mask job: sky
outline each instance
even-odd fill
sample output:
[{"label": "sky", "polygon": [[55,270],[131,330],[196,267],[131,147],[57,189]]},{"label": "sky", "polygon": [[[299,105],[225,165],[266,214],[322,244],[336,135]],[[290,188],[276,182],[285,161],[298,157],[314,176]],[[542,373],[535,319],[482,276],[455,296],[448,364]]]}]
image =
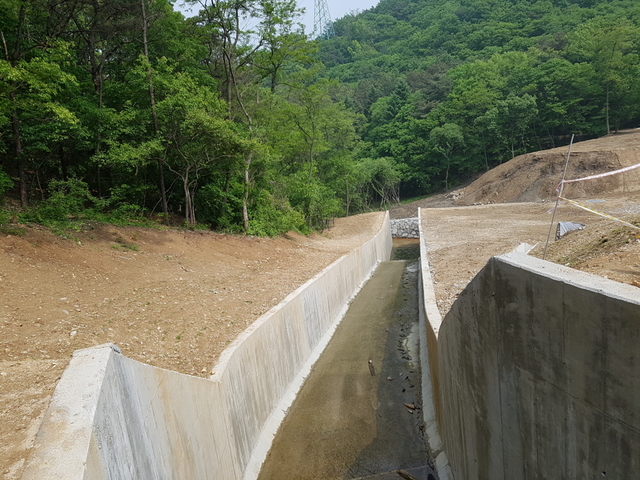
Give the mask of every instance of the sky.
[{"label": "sky", "polygon": [[[379,0],[326,0],[331,18],[334,21],[352,12],[359,12],[371,8],[377,4]],[[314,15],[314,0],[297,0],[300,7],[307,10],[301,19],[301,23],[305,24],[305,31],[308,35],[313,31]],[[181,11],[186,16],[195,15],[197,11],[190,12],[183,4],[183,0],[175,0],[174,9]]]},{"label": "sky", "polygon": [[[378,0],[326,0],[328,5],[330,15],[332,20],[336,20],[352,12],[359,12],[370,8],[374,6],[378,3]],[[305,30],[308,34],[313,30],[314,14],[314,0],[297,0],[300,7],[305,8],[306,12],[302,19],[302,23],[306,26]]]}]

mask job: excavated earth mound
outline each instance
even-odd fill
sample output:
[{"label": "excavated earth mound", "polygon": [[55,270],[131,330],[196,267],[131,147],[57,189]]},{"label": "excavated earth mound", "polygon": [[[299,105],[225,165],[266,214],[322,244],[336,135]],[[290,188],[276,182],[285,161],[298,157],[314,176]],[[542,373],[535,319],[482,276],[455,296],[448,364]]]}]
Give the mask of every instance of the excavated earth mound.
[{"label": "excavated earth mound", "polygon": [[[519,156],[489,171],[465,188],[457,191],[455,205],[460,206],[512,202],[534,202],[555,200],[557,187],[562,176],[569,148],[566,146]],[[619,169],[640,163],[640,130],[632,130],[602,138],[577,143],[572,146],[565,179],[575,179]],[[566,184],[563,195],[572,199],[621,194],[625,195],[640,192],[640,168],[621,175],[615,175],[596,180]]]}]

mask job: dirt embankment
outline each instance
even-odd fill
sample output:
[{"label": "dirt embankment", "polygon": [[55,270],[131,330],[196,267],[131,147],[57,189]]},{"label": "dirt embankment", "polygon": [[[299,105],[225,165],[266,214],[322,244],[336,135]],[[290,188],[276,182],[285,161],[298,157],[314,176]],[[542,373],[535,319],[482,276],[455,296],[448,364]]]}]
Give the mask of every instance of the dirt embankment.
[{"label": "dirt embankment", "polygon": [[[561,180],[569,150],[569,146],[565,146],[519,156],[490,170],[468,185],[459,189],[395,207],[390,210],[391,218],[408,218],[417,216],[417,208],[441,208],[455,206],[467,206],[514,202],[554,202],[556,198],[556,188]],[[574,179],[615,170],[640,163],[640,128],[601,138],[573,144],[567,170],[566,179]],[[640,167],[621,175],[611,176],[601,179],[564,185],[563,197],[574,199],[597,198],[602,195],[621,197],[629,196],[636,197],[640,192]]]},{"label": "dirt embankment", "polygon": [[231,236],[202,232],[120,228],[104,225],[73,234],[73,238],[63,239],[43,229],[14,225],[3,228],[0,234],[0,471],[5,479],[19,479],[25,459],[51,395],[74,350],[110,342],[116,343],[125,355],[146,363],[192,375],[208,376],[222,350],[252,322],[321,270],[371,237],[382,226],[383,212],[336,220],[335,226],[320,235],[304,236],[292,233],[275,239]]},{"label": "dirt embankment", "polygon": [[[455,204],[459,206],[494,203],[556,201],[556,189],[562,177],[568,153],[568,146],[551,150],[523,155],[516,158],[491,170],[467,187],[461,190]],[[573,145],[567,168],[566,179],[575,179],[616,170],[640,163],[640,133],[630,133],[620,137],[629,147],[615,150],[600,150],[606,147],[594,140]],[[606,195],[628,195],[640,192],[640,169],[636,169],[622,175],[614,175],[596,180],[566,184],[562,195],[572,199]]]}]

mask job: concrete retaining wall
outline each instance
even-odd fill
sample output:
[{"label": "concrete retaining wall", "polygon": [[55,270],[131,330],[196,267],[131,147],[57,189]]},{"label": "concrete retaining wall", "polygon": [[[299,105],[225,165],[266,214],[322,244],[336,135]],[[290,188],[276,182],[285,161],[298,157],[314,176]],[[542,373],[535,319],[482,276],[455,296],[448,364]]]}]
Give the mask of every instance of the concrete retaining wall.
[{"label": "concrete retaining wall", "polygon": [[256,477],[278,426],[309,370],[324,348],[345,312],[349,302],[380,262],[389,259],[391,248],[390,222],[387,214],[382,229],[374,238],[358,249],[340,259],[290,295],[279,305],[252,324],[223,354],[210,379],[197,378],[150,366],[122,356],[113,344],[75,352],[57,387],[24,472],[23,479],[188,479],[227,480]]},{"label": "concrete retaining wall", "polygon": [[441,399],[440,430],[455,478],[468,480],[490,478],[495,480],[605,478],[625,479],[638,477],[640,468],[640,289],[560,266],[518,253],[512,253],[492,259],[462,293],[442,322],[437,342],[439,381]]},{"label": "concrete retaining wall", "polygon": [[[442,416],[441,395],[439,383],[438,354],[438,337],[442,319],[437,306],[435,292],[428,257],[428,248],[426,242],[421,239],[420,246],[419,309],[420,341],[420,354],[422,377],[423,416],[427,442],[430,452],[430,456],[434,462],[440,480],[449,480],[453,478],[445,448],[440,435],[440,426],[442,422]],[[419,207],[418,214],[419,237],[423,239],[421,215],[421,211]]]},{"label": "concrete retaining wall", "polygon": [[419,222],[418,218],[406,218],[402,219],[397,219],[391,220],[391,233],[394,238],[419,238]]}]

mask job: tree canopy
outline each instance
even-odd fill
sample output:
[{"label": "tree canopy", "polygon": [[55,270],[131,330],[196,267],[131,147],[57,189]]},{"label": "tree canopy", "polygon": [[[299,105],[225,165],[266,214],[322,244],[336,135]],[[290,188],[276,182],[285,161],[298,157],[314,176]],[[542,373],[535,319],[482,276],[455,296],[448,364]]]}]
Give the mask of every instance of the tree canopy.
[{"label": "tree canopy", "polygon": [[189,19],[174,11],[171,0],[0,0],[0,202],[0,224],[17,215],[26,221],[61,221],[91,215],[112,221],[179,218],[187,225],[264,235],[323,227],[329,218],[389,206],[404,197],[424,195],[456,186],[482,171],[528,151],[560,145],[574,134],[587,138],[637,126],[640,119],[640,4],[631,0],[382,0],[376,7],[335,21],[333,38],[309,39],[299,22],[300,8],[293,0],[189,0],[200,13]]}]

